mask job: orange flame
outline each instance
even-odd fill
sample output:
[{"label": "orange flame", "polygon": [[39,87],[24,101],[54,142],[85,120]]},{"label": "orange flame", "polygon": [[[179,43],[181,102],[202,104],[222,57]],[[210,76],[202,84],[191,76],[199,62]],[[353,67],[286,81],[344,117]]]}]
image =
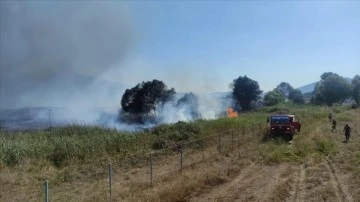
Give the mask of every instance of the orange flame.
[{"label": "orange flame", "polygon": [[237,112],[232,109],[234,108],[228,107],[227,110],[227,116],[231,118],[234,118],[238,116],[238,113]]}]

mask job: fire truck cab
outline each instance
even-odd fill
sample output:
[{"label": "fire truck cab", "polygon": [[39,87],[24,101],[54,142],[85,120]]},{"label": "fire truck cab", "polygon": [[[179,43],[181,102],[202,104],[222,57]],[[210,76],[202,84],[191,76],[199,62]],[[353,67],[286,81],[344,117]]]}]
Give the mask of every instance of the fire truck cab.
[{"label": "fire truck cab", "polygon": [[301,127],[301,124],[295,115],[272,115],[270,118],[270,134],[288,134],[291,138],[295,132],[296,131],[300,131]]}]

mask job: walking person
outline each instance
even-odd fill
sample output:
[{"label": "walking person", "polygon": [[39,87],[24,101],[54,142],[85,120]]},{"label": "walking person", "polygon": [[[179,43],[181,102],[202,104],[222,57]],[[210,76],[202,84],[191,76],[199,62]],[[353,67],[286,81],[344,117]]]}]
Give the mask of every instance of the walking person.
[{"label": "walking person", "polygon": [[331,111],[328,116],[328,117],[330,124],[333,118]]},{"label": "walking person", "polygon": [[349,125],[347,124],[346,124],[343,130],[343,131],[345,134],[346,142],[348,142],[350,137],[351,129]]},{"label": "walking person", "polygon": [[334,131],[336,132],[336,121],[337,120],[333,119],[331,124],[332,126],[331,132],[335,132]]}]

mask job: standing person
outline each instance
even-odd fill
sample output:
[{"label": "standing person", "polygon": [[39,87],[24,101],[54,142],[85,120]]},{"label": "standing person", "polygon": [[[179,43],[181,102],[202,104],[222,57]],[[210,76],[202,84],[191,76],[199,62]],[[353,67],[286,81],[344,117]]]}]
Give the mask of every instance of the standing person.
[{"label": "standing person", "polygon": [[331,132],[335,132],[334,131],[336,132],[336,121],[337,120],[333,119],[331,124],[332,126]]},{"label": "standing person", "polygon": [[333,117],[331,111],[328,116],[329,122],[331,123]]},{"label": "standing person", "polygon": [[347,124],[346,124],[343,130],[343,131],[345,134],[346,142],[348,142],[349,141],[351,129],[349,125]]}]

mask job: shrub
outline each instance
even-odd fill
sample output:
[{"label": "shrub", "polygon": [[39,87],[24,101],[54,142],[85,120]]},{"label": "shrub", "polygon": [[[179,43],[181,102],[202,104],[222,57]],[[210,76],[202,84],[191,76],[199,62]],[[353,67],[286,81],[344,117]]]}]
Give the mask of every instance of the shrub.
[{"label": "shrub", "polygon": [[186,141],[190,139],[193,136],[201,133],[201,130],[198,124],[194,123],[180,122],[171,125],[167,125],[163,124],[156,127],[152,130],[152,134],[166,138],[173,141]]},{"label": "shrub", "polygon": [[154,141],[151,147],[152,147],[152,149],[156,150],[160,150],[165,148],[166,144],[164,140],[159,139],[155,141]]},{"label": "shrub", "polygon": [[67,158],[67,155],[65,150],[59,145],[57,145],[54,149],[52,153],[48,156],[48,159],[52,162],[54,166],[58,167],[62,167],[64,162]]},{"label": "shrub", "polygon": [[20,161],[21,157],[19,152],[15,149],[17,148],[5,147],[7,148],[3,148],[2,155],[1,154],[1,159],[4,163],[4,164],[8,166],[12,166],[16,164]]},{"label": "shrub", "polygon": [[316,137],[315,139],[314,137],[315,145],[315,150],[320,153],[326,155],[332,154],[337,152],[337,145],[334,141],[334,140],[327,137]]}]

